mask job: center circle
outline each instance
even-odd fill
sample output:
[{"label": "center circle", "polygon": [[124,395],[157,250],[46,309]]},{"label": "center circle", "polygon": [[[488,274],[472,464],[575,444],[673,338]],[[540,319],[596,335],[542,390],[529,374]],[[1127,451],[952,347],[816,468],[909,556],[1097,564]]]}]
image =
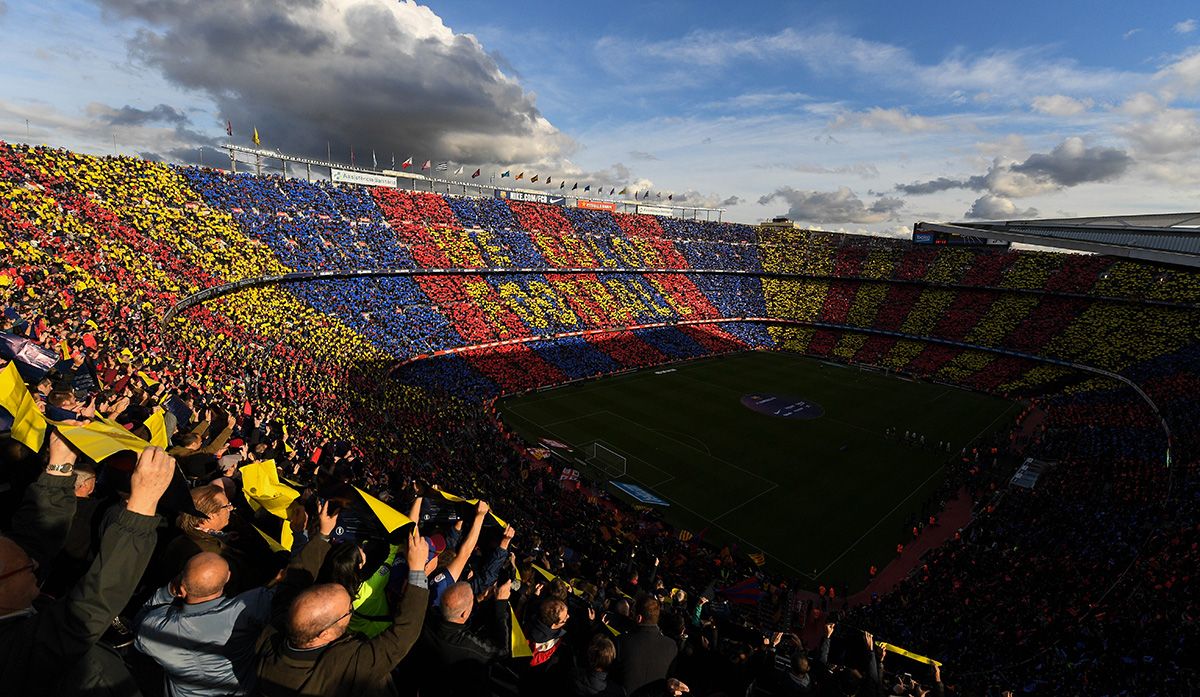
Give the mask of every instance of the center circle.
[{"label": "center circle", "polygon": [[741,402],[744,406],[758,413],[781,418],[810,420],[823,416],[824,412],[823,408],[817,403],[791,395],[783,395],[768,393],[753,393],[742,396]]}]

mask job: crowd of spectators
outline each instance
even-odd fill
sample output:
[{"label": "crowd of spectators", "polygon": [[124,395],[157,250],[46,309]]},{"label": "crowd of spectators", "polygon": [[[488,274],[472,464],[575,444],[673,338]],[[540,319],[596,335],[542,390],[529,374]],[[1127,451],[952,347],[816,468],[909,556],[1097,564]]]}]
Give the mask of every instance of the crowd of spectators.
[{"label": "crowd of spectators", "polygon": [[[561,210],[550,206],[357,189],[0,144],[0,329],[28,389],[39,410],[58,421],[123,425],[147,447],[90,455],[52,426],[38,449],[7,438],[0,444],[6,487],[0,495],[0,638],[6,646],[2,683],[16,694],[379,694],[718,695],[983,693],[992,683],[1051,695],[1067,680],[1077,693],[1179,693],[1195,685],[1184,668],[1196,640],[1197,487],[1196,330],[1179,308],[1000,293],[1030,283],[1115,296],[1194,301],[1196,277],[1126,262],[925,250],[800,231],[761,241],[745,226]],[[770,346],[887,365],[995,391],[1055,386],[1033,406],[1044,418],[1022,453],[1056,461],[1033,490],[1011,489],[998,458],[965,452],[940,494],[964,486],[979,506],[973,524],[922,563],[896,591],[859,607],[802,606],[748,559],[676,533],[652,512],[627,508],[528,450],[491,417],[489,400],[501,393],[747,347]],[[1165,468],[1160,421],[1130,391],[1107,382],[1064,384],[1062,372],[1015,359],[869,336],[847,352],[846,333],[798,328],[662,327],[468,351],[409,363],[381,380],[397,359],[467,344],[662,318],[728,317],[731,308],[782,317],[878,326],[1096,362],[1136,377],[1160,404],[1176,435],[1174,464]],[[552,265],[719,265],[721,257],[765,270],[848,276],[848,280],[699,281],[680,274],[324,281],[302,288],[247,290],[160,326],[159,319],[182,295],[223,282],[295,269],[502,263],[519,258]],[[262,503],[245,468],[270,468],[297,496],[276,513]],[[947,677],[889,653],[862,629],[947,663]],[[755,612],[733,601],[749,580],[765,590]],[[964,288],[867,284],[889,275]],[[389,526],[371,501],[416,522]]]}]

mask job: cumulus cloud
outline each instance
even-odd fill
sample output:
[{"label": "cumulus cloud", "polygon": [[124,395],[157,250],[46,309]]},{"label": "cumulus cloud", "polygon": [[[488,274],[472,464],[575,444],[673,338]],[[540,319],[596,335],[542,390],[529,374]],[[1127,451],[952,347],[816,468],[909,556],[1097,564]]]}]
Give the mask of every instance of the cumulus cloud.
[{"label": "cumulus cloud", "polygon": [[142,109],[128,105],[118,108],[98,103],[91,103],[87,109],[89,114],[110,125],[119,126],[126,126],[143,125],[153,123],[178,124],[186,124],[190,122],[189,117],[180,110],[166,104],[160,104],[149,109]]},{"label": "cumulus cloud", "polygon": [[232,121],[237,132],[245,133],[257,126],[265,145],[294,153],[324,156],[327,141],[347,147],[471,163],[555,163],[572,151],[575,143],[543,118],[532,95],[503,71],[473,35],[455,33],[432,11],[411,1],[365,0],[96,0],[109,14],[145,23],[129,42],[131,54],[179,87],[201,91],[213,99],[222,118]]},{"label": "cumulus cloud", "polygon": [[1145,92],[1138,92],[1124,100],[1116,109],[1121,113],[1132,116],[1142,116],[1158,112],[1161,108],[1161,104],[1157,98],[1152,95]]},{"label": "cumulus cloud", "polygon": [[891,197],[880,197],[869,205],[864,202],[849,187],[841,187],[834,191],[798,190],[792,187],[782,187],[757,199],[760,205],[770,205],[780,199],[789,206],[785,215],[795,221],[819,224],[834,224],[855,223],[864,224],[879,223],[896,217],[905,204],[902,199]]},{"label": "cumulus cloud", "polygon": [[1183,20],[1173,25],[1173,32],[1180,34],[1188,34],[1194,32],[1197,26],[1197,20],[1189,18],[1190,19]]},{"label": "cumulus cloud", "polygon": [[1024,162],[1011,166],[1011,171],[1047,180],[1064,188],[1088,182],[1111,180],[1125,172],[1133,160],[1125,151],[1116,148],[1088,147],[1081,138],[1071,136],[1047,154],[1034,153]]},{"label": "cumulus cloud", "polygon": [[1090,99],[1076,99],[1063,95],[1036,96],[1032,101],[1031,106],[1035,111],[1053,116],[1073,116],[1089,109],[1095,103]]},{"label": "cumulus cloud", "polygon": [[89,152],[112,154],[115,139],[120,152],[136,152],[150,160],[148,154],[169,155],[179,160],[192,162],[201,159],[200,149],[206,149],[206,162],[211,165],[219,160],[218,139],[196,130],[185,113],[174,107],[162,104],[146,109],[128,105],[118,108],[94,102],[79,112],[68,113],[44,102],[9,102],[0,100],[0,133],[19,133],[26,136],[26,122],[30,126],[26,138],[30,142],[67,142],[74,149]]},{"label": "cumulus cloud", "polygon": [[1034,218],[1039,214],[1036,208],[1021,210],[1010,200],[1004,197],[991,194],[986,194],[976,200],[971,207],[964,215],[969,219],[981,219],[994,220]]},{"label": "cumulus cloud", "polygon": [[1184,109],[1160,109],[1146,114],[1146,117],[1127,124],[1118,129],[1131,143],[1139,161],[1139,170],[1153,178],[1179,185],[1194,186],[1200,179],[1200,168],[1196,165],[1200,156],[1200,122],[1195,111]]},{"label": "cumulus cloud", "polygon": [[683,192],[674,194],[672,202],[676,204],[685,204],[692,206],[707,208],[730,208],[746,201],[738,195],[726,195],[715,193],[703,193],[697,190],[690,189]]},{"label": "cumulus cloud", "polygon": [[1012,163],[996,158],[985,174],[958,179],[945,177],[924,181],[896,184],[895,191],[909,195],[920,195],[955,189],[986,191],[1001,197],[1025,197],[1091,182],[1109,181],[1126,172],[1133,163],[1133,158],[1123,150],[1116,148],[1087,146],[1081,138],[1072,137],[1066,139],[1048,153],[1034,153],[1022,162]]},{"label": "cumulus cloud", "polygon": [[1163,85],[1162,94],[1168,102],[1181,95],[1192,95],[1200,92],[1200,49],[1192,49],[1157,72],[1154,77],[1157,81]]},{"label": "cumulus cloud", "polygon": [[876,107],[862,112],[850,112],[838,115],[831,126],[835,128],[854,127],[885,132],[914,133],[943,131],[949,128],[947,124],[923,116],[911,114],[902,109],[887,109]]}]

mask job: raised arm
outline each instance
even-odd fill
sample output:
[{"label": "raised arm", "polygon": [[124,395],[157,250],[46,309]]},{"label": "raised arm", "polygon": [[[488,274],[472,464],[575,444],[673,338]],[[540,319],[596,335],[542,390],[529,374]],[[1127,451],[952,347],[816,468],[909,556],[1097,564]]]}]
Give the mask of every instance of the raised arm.
[{"label": "raised arm", "polygon": [[160,448],[150,447],[141,453],[131,479],[131,494],[126,507],[102,535],[97,556],[88,571],[72,590],[64,603],[56,604],[45,613],[48,625],[55,627],[48,635],[53,650],[61,656],[78,656],[90,648],[109,627],[113,619],[127,604],[150,559],[157,537],[157,504],[173,477],[176,469],[174,460]]},{"label": "raised arm", "polygon": [[390,671],[405,657],[420,635],[428,602],[427,579],[423,571],[423,565],[428,555],[428,544],[420,534],[415,522],[408,536],[408,548],[406,554],[409,569],[408,584],[400,601],[394,604],[392,625],[375,637],[363,643],[356,653],[357,661],[373,667],[382,674]]},{"label": "raised arm", "polygon": [[477,544],[482,526],[489,509],[487,502],[481,500],[477,505],[475,517],[465,538],[459,547],[454,559],[448,566],[447,570],[456,582],[460,580],[464,570]]},{"label": "raised arm", "polygon": [[16,543],[39,565],[39,577],[44,579],[44,575],[49,569],[49,563],[63,546],[69,531],[76,507],[74,491],[75,475],[70,472],[61,472],[61,468],[74,467],[77,455],[69,444],[56,431],[49,434],[49,466],[26,491],[21,505],[14,514],[11,523],[11,531],[5,534]]}]

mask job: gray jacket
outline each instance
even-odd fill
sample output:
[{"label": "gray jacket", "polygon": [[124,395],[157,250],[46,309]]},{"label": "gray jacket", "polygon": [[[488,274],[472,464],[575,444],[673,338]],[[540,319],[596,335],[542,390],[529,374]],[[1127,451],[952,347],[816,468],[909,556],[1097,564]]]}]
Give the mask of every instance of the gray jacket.
[{"label": "gray jacket", "polygon": [[145,604],[136,621],[136,648],[151,657],[163,667],[166,674],[167,694],[173,697],[212,697],[249,694],[255,686],[256,641],[270,619],[274,589],[256,588],[232,598],[223,597],[201,603],[187,604],[173,597],[168,587],[162,587]]}]

